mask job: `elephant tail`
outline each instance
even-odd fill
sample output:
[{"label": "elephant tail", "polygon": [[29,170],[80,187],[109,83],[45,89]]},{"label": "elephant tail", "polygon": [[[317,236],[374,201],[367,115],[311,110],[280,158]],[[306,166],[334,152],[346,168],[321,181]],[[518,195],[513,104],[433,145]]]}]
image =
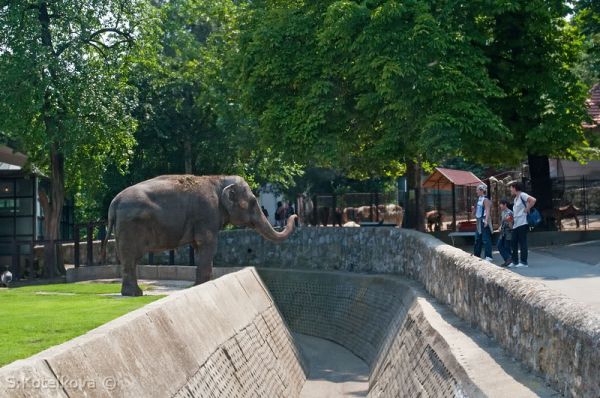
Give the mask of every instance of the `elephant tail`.
[{"label": "elephant tail", "polygon": [[103,239],[101,243],[101,258],[102,264],[106,264],[107,257],[106,254],[106,249],[109,238],[111,234],[116,221],[116,211],[115,209],[116,207],[113,201],[109,207],[106,234]]}]

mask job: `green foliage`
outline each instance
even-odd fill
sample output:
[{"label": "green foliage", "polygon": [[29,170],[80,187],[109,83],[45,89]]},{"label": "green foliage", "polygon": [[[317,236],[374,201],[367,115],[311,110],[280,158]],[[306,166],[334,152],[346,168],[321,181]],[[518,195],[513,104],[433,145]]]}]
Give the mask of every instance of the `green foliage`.
[{"label": "green foliage", "polygon": [[161,21],[154,27],[160,32],[152,52],[132,70],[131,78],[139,93],[139,103],[132,114],[139,123],[135,136],[138,143],[129,173],[122,177],[115,168],[106,175],[106,183],[111,189],[105,193],[101,208],[105,211],[114,195],[126,186],[163,174],[193,173],[198,174],[238,174],[244,176],[254,188],[267,181],[287,187],[301,171],[298,165],[287,161],[282,152],[275,152],[268,146],[258,146],[254,138],[253,123],[241,111],[236,96],[235,78],[228,74],[228,56],[237,50],[234,38],[236,18],[241,8],[230,0],[213,1],[175,0],[156,4],[156,9]]},{"label": "green foliage", "polygon": [[[61,164],[59,172],[64,172],[66,189],[71,193],[79,193],[78,199],[88,197],[98,192],[106,167],[111,164],[125,170],[135,142],[133,135],[137,122],[130,114],[135,102],[135,91],[128,83],[129,69],[137,57],[143,57],[145,47],[139,42],[152,22],[144,0],[113,0],[55,1],[30,1],[8,2],[0,6],[0,78],[2,89],[0,93],[0,130],[6,139],[12,140],[22,152],[26,152],[35,168],[54,178],[53,183],[62,186],[62,178],[50,167],[52,153],[57,154],[64,159],[64,170]],[[52,190],[62,190],[61,186],[53,186]]]},{"label": "green foliage", "polygon": [[573,19],[573,25],[578,28],[582,35],[583,47],[582,57],[578,66],[578,72],[582,79],[590,86],[596,83],[600,82],[600,2],[591,0],[580,0],[575,2],[575,15]]},{"label": "green foliage", "polygon": [[508,159],[518,160],[529,154],[574,158],[587,146],[581,124],[586,118],[585,101],[587,97],[586,87],[580,83],[573,72],[581,48],[576,32],[567,24],[566,17],[569,9],[564,2],[532,1],[515,1],[508,6],[491,10],[490,17],[481,24],[489,32],[490,40],[483,48],[489,60],[488,72],[505,94],[502,98],[492,100],[492,106],[513,135]]},{"label": "green foliage", "polygon": [[452,0],[424,1],[375,0],[363,2],[330,0],[316,3],[294,2],[252,2],[239,22],[239,49],[236,61],[243,106],[257,121],[258,139],[277,148],[292,148],[293,159],[305,164],[337,167],[354,177],[393,176],[404,173],[404,162],[414,159],[422,163],[437,163],[456,156],[472,161],[489,164],[516,163],[529,153],[573,157],[584,152],[587,145],[580,124],[585,117],[585,88],[572,73],[580,49],[577,33],[567,25],[565,17],[569,9],[564,2],[532,1],[476,1],[466,3]]},{"label": "green foliage", "polygon": [[308,5],[301,2],[258,4],[249,12],[240,28],[240,81],[244,104],[258,119],[260,140],[277,143],[277,148],[293,148],[294,160],[326,166],[335,165],[354,177],[395,176],[404,173],[403,158],[420,156],[434,161],[462,151],[476,160],[495,156],[497,144],[482,139],[484,130],[493,134],[498,141],[506,140],[511,137],[484,100],[489,97],[499,97],[501,93],[487,76],[483,51],[471,45],[474,27],[471,18],[452,2],[392,1],[331,1]]},{"label": "green foliage", "polygon": [[[583,159],[597,155],[596,144],[584,136],[580,121],[585,119],[586,85],[598,79],[599,8],[596,1],[579,0],[572,10],[565,1],[531,0],[503,1],[413,0],[239,1],[231,0],[83,0],[0,2],[0,113],[0,133],[29,155],[36,168],[51,175],[50,155],[55,148],[65,159],[66,187],[75,195],[81,219],[103,217],[112,197],[124,187],[160,174],[192,172],[196,174],[242,174],[254,188],[267,181],[286,189],[305,180],[303,168],[332,168],[348,179],[390,181],[406,172],[406,164],[414,161],[425,167],[457,158],[485,164],[514,164],[528,155],[547,155]],[[331,190],[347,190],[348,183],[333,179]],[[574,15],[570,24],[566,17],[571,11]]]},{"label": "green foliage", "polygon": [[397,186],[396,178],[386,177],[378,177],[362,180],[358,180],[350,178],[345,174],[334,169],[318,168],[312,167],[306,169],[302,175],[295,178],[293,184],[281,190],[287,198],[292,200],[303,193],[310,196],[316,194],[335,194],[339,195],[352,192],[387,193],[396,192]]}]

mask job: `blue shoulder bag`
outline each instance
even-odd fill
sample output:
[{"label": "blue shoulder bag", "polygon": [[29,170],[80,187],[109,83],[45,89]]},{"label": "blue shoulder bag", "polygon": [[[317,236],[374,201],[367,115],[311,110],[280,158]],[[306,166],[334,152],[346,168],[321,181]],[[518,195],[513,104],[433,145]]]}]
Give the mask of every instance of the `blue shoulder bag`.
[{"label": "blue shoulder bag", "polygon": [[[532,228],[533,228],[540,224],[542,220],[541,214],[539,212],[536,208],[531,208],[528,214],[527,215],[527,219],[528,225]],[[525,208],[526,208],[527,204],[525,200],[520,196],[520,198]]]}]

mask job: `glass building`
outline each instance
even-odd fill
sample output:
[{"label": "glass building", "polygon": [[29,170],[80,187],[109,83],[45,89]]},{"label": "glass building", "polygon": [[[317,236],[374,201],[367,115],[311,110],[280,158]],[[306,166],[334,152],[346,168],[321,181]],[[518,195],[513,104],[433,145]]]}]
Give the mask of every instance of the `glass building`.
[{"label": "glass building", "polygon": [[[47,178],[24,171],[21,167],[27,162],[27,157],[5,146],[0,146],[0,273],[8,268],[18,277],[27,272],[31,273],[33,269],[33,246],[39,241],[44,240],[44,215],[38,199],[40,184],[47,183]],[[61,239],[67,240],[72,238],[73,220],[73,206],[68,202],[63,211],[63,216],[61,222]]]}]

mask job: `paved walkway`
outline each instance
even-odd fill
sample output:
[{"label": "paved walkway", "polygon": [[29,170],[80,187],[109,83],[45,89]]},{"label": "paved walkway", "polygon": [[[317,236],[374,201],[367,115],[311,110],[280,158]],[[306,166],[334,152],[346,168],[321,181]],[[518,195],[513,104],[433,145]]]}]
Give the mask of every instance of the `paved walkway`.
[{"label": "paved walkway", "polygon": [[[558,246],[543,247],[530,249],[528,261],[529,268],[510,268],[511,271],[533,279],[540,280],[549,287],[558,291],[586,305],[594,311],[600,313],[600,241],[590,241]],[[502,261],[497,250],[494,254],[494,263],[499,265]]]}]

